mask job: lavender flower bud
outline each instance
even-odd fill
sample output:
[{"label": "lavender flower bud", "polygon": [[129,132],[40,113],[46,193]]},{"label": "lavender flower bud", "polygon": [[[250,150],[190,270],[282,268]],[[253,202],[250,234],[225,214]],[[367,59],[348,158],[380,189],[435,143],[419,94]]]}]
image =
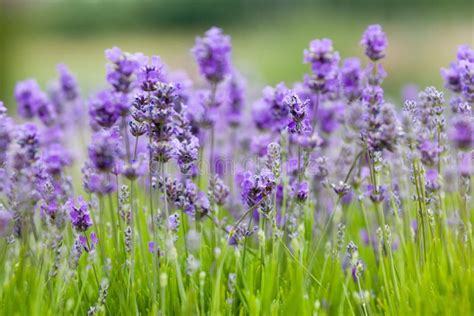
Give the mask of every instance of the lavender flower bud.
[{"label": "lavender flower bud", "polygon": [[229,189],[219,177],[218,175],[214,175],[210,180],[209,185],[209,194],[212,198],[213,200],[216,204],[221,206],[225,204],[228,198],[229,194],[230,194]]},{"label": "lavender flower bud", "polygon": [[229,74],[231,67],[230,61],[231,45],[231,41],[229,36],[225,35],[221,29],[213,26],[212,28],[208,30],[203,38],[197,36],[195,45],[192,51],[200,70],[201,75],[205,77],[210,83],[218,83],[223,80],[225,76]]},{"label": "lavender flower bud", "polygon": [[73,226],[77,231],[81,232],[85,232],[88,228],[92,226],[92,220],[90,216],[87,203],[80,196],[77,200],[69,199],[66,204],[66,208],[69,213],[71,222]]},{"label": "lavender flower bud", "polygon": [[383,31],[381,26],[376,24],[377,25],[370,25],[364,33],[360,43],[365,49],[365,53],[367,57],[369,57],[372,61],[376,61],[385,57],[385,51],[388,45],[388,41],[387,40],[386,35]]}]

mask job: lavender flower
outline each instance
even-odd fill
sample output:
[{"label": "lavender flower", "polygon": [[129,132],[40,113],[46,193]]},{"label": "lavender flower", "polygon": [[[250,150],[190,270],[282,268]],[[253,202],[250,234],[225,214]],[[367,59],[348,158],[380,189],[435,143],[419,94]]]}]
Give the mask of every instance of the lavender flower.
[{"label": "lavender flower", "polygon": [[69,212],[71,223],[76,230],[80,232],[84,232],[88,230],[92,225],[92,220],[90,216],[88,206],[86,202],[80,196],[77,200],[69,199],[66,204],[66,208]]},{"label": "lavender flower", "polygon": [[233,229],[230,229],[233,227],[228,227],[229,233],[228,237],[228,241],[229,245],[234,246],[236,246],[241,243],[244,239],[249,237],[256,231],[257,227],[251,230],[247,229],[246,225],[240,224],[242,225],[239,225]]},{"label": "lavender flower", "polygon": [[457,114],[450,125],[449,138],[457,148],[464,150],[468,150],[472,149],[474,142],[474,123],[473,118],[469,115]]},{"label": "lavender flower", "polygon": [[213,27],[205,33],[205,38],[197,37],[195,45],[192,52],[198,64],[201,75],[205,77],[210,82],[215,84],[220,82],[230,73],[231,67],[230,57],[231,49],[231,41],[229,36],[225,35],[221,29],[216,27]]},{"label": "lavender flower", "polygon": [[21,117],[29,119],[33,118],[37,113],[38,108],[40,104],[43,100],[44,96],[37,82],[33,79],[29,79],[18,83],[15,88],[15,97],[18,107],[18,113]]},{"label": "lavender flower", "polygon": [[339,53],[333,50],[332,41],[329,39],[323,39],[321,40],[317,39],[310,42],[310,47],[304,51],[304,63],[310,63],[312,68],[312,72],[319,78],[329,78],[334,76],[337,69],[337,65],[339,61]]},{"label": "lavender flower", "polygon": [[89,113],[91,120],[92,125],[101,127],[105,128],[109,128],[113,126],[117,121],[119,117],[126,114],[128,109],[128,98],[123,94],[119,93],[115,93],[108,90],[103,90],[96,94],[89,102]]},{"label": "lavender flower", "polygon": [[302,182],[294,182],[291,188],[291,193],[290,191],[291,196],[295,198],[299,203],[302,203],[306,201],[308,197],[309,193],[309,186],[308,182],[304,181]]},{"label": "lavender flower", "polygon": [[36,125],[32,123],[26,123],[20,127],[16,138],[17,142],[20,147],[18,151],[15,154],[14,166],[20,169],[31,164],[36,161],[39,157],[39,145],[40,147],[38,129]]},{"label": "lavender flower", "polygon": [[460,78],[462,91],[461,91],[463,96],[466,101],[470,103],[474,103],[474,61],[462,60],[459,65],[460,69]]},{"label": "lavender flower", "polygon": [[271,129],[279,131],[287,126],[289,110],[288,106],[285,104],[284,100],[288,93],[288,89],[282,81],[275,88],[269,87],[265,87],[263,91],[263,98],[254,104],[253,115],[254,121],[258,129]]},{"label": "lavender flower", "polygon": [[65,167],[71,165],[72,159],[69,152],[61,145],[56,143],[51,145],[45,149],[42,157],[42,161],[46,170],[50,175],[57,176],[61,174]]},{"label": "lavender flower", "polygon": [[160,56],[152,56],[149,63],[147,59],[144,66],[140,68],[137,74],[137,80],[140,87],[143,91],[155,91],[157,87],[156,86],[158,82],[164,82],[164,66],[161,62]]},{"label": "lavender flower", "polygon": [[59,74],[59,85],[62,96],[65,100],[70,101],[76,100],[79,96],[79,89],[76,78],[72,75],[67,66],[63,64],[57,65],[57,70]]},{"label": "lavender flower", "polygon": [[311,63],[312,75],[305,78],[305,82],[308,87],[314,91],[333,91],[338,84],[337,79],[338,64],[340,60],[339,53],[333,50],[332,41],[329,39],[323,39],[321,40],[317,39],[310,42],[310,48],[304,51],[304,63]]},{"label": "lavender flower", "polygon": [[250,172],[245,172],[243,181],[241,182],[242,196],[243,201],[247,204],[248,207],[254,207],[267,197],[272,193],[276,185],[272,174],[268,173],[263,173],[259,175],[255,175]]},{"label": "lavender flower", "polygon": [[457,60],[450,64],[449,68],[441,68],[441,74],[445,82],[445,87],[449,89],[456,94],[462,94],[465,100],[472,103],[474,100],[474,51],[467,45],[462,45],[458,47],[457,56]]},{"label": "lavender flower", "polygon": [[167,223],[169,230],[172,231],[177,232],[179,228],[180,224],[180,217],[179,213],[174,213],[169,216]]},{"label": "lavender flower", "polygon": [[291,120],[288,126],[288,130],[290,134],[294,134],[301,135],[309,133],[311,129],[310,125],[307,119],[305,119],[306,113],[306,107],[310,100],[301,101],[297,95],[290,93],[285,97],[283,103],[288,107]]},{"label": "lavender flower", "polygon": [[343,93],[346,98],[351,102],[357,99],[361,96],[362,90],[362,72],[360,60],[357,58],[347,58],[344,62],[342,67],[340,71],[340,77],[342,88]]},{"label": "lavender flower", "polygon": [[95,167],[99,170],[104,172],[108,172],[112,170],[116,165],[118,159],[122,157],[123,151],[120,146],[120,142],[119,137],[116,131],[112,130],[103,130],[95,133],[93,137],[93,142],[88,146],[88,150],[89,158]]},{"label": "lavender flower", "polygon": [[192,166],[197,160],[198,158],[199,142],[198,138],[191,134],[190,134],[181,141],[174,139],[172,143],[174,147],[173,152],[180,168],[181,172],[185,174],[189,172]]},{"label": "lavender flower", "polygon": [[208,214],[210,210],[210,204],[205,193],[199,192],[197,186],[192,181],[188,180],[183,183],[175,179],[173,180],[169,178],[164,179],[160,178],[158,183],[161,191],[166,190],[166,196],[171,207],[182,210],[184,212],[189,216],[194,217],[201,218]]},{"label": "lavender flower", "polygon": [[342,181],[338,181],[340,182],[336,184],[331,184],[331,186],[336,194],[337,194],[341,197],[345,196],[346,195],[350,192],[351,188],[352,187],[348,184]]},{"label": "lavender flower", "polygon": [[210,179],[209,184],[209,194],[212,198],[212,199],[216,204],[221,206],[225,204],[228,197],[230,193],[229,189],[219,177],[218,175],[215,175]]},{"label": "lavender flower", "polygon": [[364,33],[360,43],[365,49],[366,56],[370,58],[374,62],[385,57],[385,51],[388,45],[388,41],[387,40],[386,35],[383,31],[380,25],[375,24],[368,27]]},{"label": "lavender flower", "polygon": [[423,163],[424,164],[428,166],[433,166],[438,162],[439,156],[442,151],[442,149],[437,142],[438,141],[426,139],[419,143],[418,148],[421,154],[421,159]]},{"label": "lavender flower", "polygon": [[225,98],[226,110],[226,119],[231,127],[236,127],[240,125],[242,118],[242,111],[244,106],[245,98],[245,82],[242,77],[238,74],[234,72],[227,83],[225,88],[226,94]]},{"label": "lavender flower", "polygon": [[134,77],[137,71],[143,62],[144,56],[140,54],[131,54],[122,52],[120,48],[114,47],[105,51],[105,56],[110,62],[107,66],[107,80],[112,86],[116,92],[120,92],[126,94],[130,92],[133,88]]},{"label": "lavender flower", "polygon": [[368,128],[365,135],[367,143],[371,151],[381,151],[386,148],[389,151],[393,151],[398,141],[400,134],[400,125],[397,117],[392,105],[387,103],[385,103],[381,106],[379,111],[375,111],[370,114],[368,122]]},{"label": "lavender flower", "polygon": [[110,175],[100,171],[101,170],[97,170],[91,162],[87,162],[81,170],[83,186],[86,192],[91,193],[95,193],[101,195],[105,195],[113,192],[117,190],[116,182],[110,179]]}]

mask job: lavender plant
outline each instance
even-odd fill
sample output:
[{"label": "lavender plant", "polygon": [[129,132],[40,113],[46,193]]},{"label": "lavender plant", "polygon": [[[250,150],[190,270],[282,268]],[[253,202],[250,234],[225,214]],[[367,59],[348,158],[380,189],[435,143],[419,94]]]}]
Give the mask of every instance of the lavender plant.
[{"label": "lavender plant", "polygon": [[381,62],[390,58],[387,36],[380,25],[370,25],[359,41],[369,62],[365,67],[360,59],[352,57],[341,60],[330,39],[313,40],[303,54],[303,62],[312,66],[301,82],[266,87],[254,101],[248,100],[246,81],[231,62],[231,38],[215,26],[196,40],[192,53],[203,81],[192,82],[186,74],[172,72],[159,57],[127,53],[116,47],[106,51],[107,64],[104,85],[84,99],[75,77],[64,64],[58,66],[59,77],[45,90],[32,78],[18,83],[14,92],[18,116],[14,116],[0,101],[0,310],[2,315],[124,314],[327,315],[472,314],[474,297],[472,212],[474,143],[474,51],[467,45],[459,47],[455,61],[441,71],[446,90],[429,86],[397,107],[384,92],[383,81],[389,80]]}]

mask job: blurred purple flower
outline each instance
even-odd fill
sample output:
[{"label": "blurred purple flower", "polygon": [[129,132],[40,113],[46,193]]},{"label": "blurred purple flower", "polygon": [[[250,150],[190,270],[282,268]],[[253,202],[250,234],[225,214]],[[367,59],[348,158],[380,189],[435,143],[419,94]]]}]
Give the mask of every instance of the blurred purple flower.
[{"label": "blurred purple flower", "polygon": [[372,61],[376,61],[385,57],[385,51],[388,45],[388,43],[386,35],[383,31],[381,26],[377,24],[368,26],[364,33],[360,43],[365,49],[365,53],[367,57],[369,57]]},{"label": "blurred purple flower", "polygon": [[200,72],[210,83],[219,83],[230,73],[231,67],[230,57],[231,51],[231,40],[229,36],[225,35],[221,28],[213,27],[206,32],[204,37],[197,37],[192,52],[199,67]]}]

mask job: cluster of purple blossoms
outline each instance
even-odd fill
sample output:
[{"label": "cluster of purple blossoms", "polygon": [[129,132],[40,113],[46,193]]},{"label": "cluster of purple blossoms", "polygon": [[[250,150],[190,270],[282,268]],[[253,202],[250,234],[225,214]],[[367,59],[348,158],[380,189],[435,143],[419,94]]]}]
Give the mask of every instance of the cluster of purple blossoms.
[{"label": "cluster of purple blossoms", "polygon": [[97,132],[93,135],[93,142],[89,145],[88,150],[89,158],[93,165],[98,171],[103,172],[111,172],[115,168],[117,164],[117,160],[123,155],[123,151],[121,147],[120,139],[117,131],[113,129],[109,130],[104,130]]},{"label": "cluster of purple blossoms", "polygon": [[424,164],[431,167],[438,163],[440,156],[443,151],[443,145],[441,142],[444,138],[444,134],[445,124],[442,115],[444,111],[444,98],[443,93],[438,91],[433,87],[429,87],[419,93],[418,97],[419,101],[414,101],[410,100],[405,102],[405,109],[409,114],[411,118],[411,128],[416,135],[412,136],[416,141],[416,146],[420,153],[421,159]]},{"label": "cluster of purple blossoms", "polygon": [[308,182],[304,181],[299,182],[295,180],[291,187],[290,195],[295,198],[297,202],[303,203],[304,202],[308,199],[309,193],[309,186]]},{"label": "cluster of purple blossoms", "polygon": [[311,127],[308,119],[306,119],[306,108],[309,102],[309,98],[303,102],[300,99],[297,95],[292,93],[288,93],[288,95],[284,98],[283,103],[288,109],[290,118],[290,122],[288,124],[288,130],[290,134],[302,135],[311,133]]},{"label": "cluster of purple blossoms", "polygon": [[452,120],[449,132],[449,138],[454,146],[462,150],[471,150],[474,146],[474,120],[472,115],[456,115]]},{"label": "cluster of purple blossoms", "polygon": [[95,95],[89,102],[89,113],[91,120],[91,124],[94,129],[97,130],[101,128],[110,128],[115,125],[117,121],[122,115],[128,111],[128,97],[124,94],[111,91],[107,90],[102,90]]},{"label": "cluster of purple blossoms", "polygon": [[366,29],[360,42],[360,43],[365,49],[365,55],[375,62],[385,57],[385,51],[388,45],[388,43],[386,35],[383,31],[381,26],[376,24],[377,25],[371,25]]},{"label": "cluster of purple blossoms", "polygon": [[334,51],[331,39],[323,39],[321,40],[318,39],[311,41],[309,49],[304,51],[304,62],[311,64],[312,75],[305,78],[305,83],[312,91],[319,92],[327,92],[332,91],[338,87],[338,65],[340,60],[339,53]]},{"label": "cluster of purple blossoms", "polygon": [[359,282],[363,272],[365,268],[365,265],[362,260],[359,259],[358,254],[358,247],[351,240],[346,248],[346,252],[342,261],[342,269],[344,273],[350,272],[354,282]]},{"label": "cluster of purple blossoms", "polygon": [[463,45],[458,48],[456,61],[450,64],[449,68],[441,68],[441,74],[445,82],[445,87],[452,91],[455,94],[461,96],[461,101],[458,97],[453,100],[454,103],[464,102],[474,103],[474,51],[467,45]]},{"label": "cluster of purple blossoms", "polygon": [[454,114],[449,125],[448,137],[456,148],[466,151],[472,150],[474,142],[474,120],[471,109],[474,102],[474,50],[467,45],[463,45],[458,48],[456,61],[451,63],[449,69],[441,68],[441,74],[445,81],[445,87],[452,91],[454,95],[451,101],[451,104]]},{"label": "cluster of purple blossoms", "polygon": [[16,140],[19,147],[14,154],[14,165],[15,169],[19,170],[28,167],[32,165],[39,159],[40,141],[40,137],[38,128],[35,124],[31,123],[26,123],[20,127],[16,136]]},{"label": "cluster of purple blossoms", "polygon": [[262,99],[256,102],[253,109],[253,119],[258,129],[269,129],[279,131],[287,127],[288,121],[289,108],[285,103],[285,98],[288,94],[288,89],[282,81],[281,83],[277,84],[275,88],[267,86],[263,90],[263,95]]},{"label": "cluster of purple blossoms", "polygon": [[211,83],[216,84],[222,81],[230,72],[232,67],[231,66],[230,56],[231,52],[231,41],[229,36],[225,35],[221,29],[216,27],[213,27],[206,32],[203,38],[197,36],[195,45],[192,51],[200,70],[201,75],[207,79]]},{"label": "cluster of purple blossoms", "polygon": [[86,202],[81,198],[76,199],[78,200],[69,199],[66,204],[66,208],[69,212],[71,223],[75,229],[79,232],[84,232],[88,230],[93,224],[92,219],[90,215],[88,206]]},{"label": "cluster of purple blossoms", "polygon": [[220,179],[218,175],[214,175],[209,181],[209,192],[208,194],[217,205],[221,206],[225,204],[228,198],[230,193],[229,189],[225,184],[222,179]]},{"label": "cluster of purple blossoms", "polygon": [[225,93],[225,102],[226,110],[225,116],[228,123],[231,127],[236,128],[240,125],[242,120],[243,108],[245,104],[245,82],[243,78],[238,74],[235,71],[226,84]]},{"label": "cluster of purple blossoms", "polygon": [[40,88],[35,80],[30,79],[17,83],[15,90],[15,96],[18,106],[18,114],[25,119],[31,119],[37,116],[47,127],[55,123],[56,115],[53,105],[49,100],[46,94]]},{"label": "cluster of purple blossoms", "polygon": [[354,101],[359,99],[361,95],[363,86],[363,73],[361,67],[361,61],[357,58],[348,58],[344,60],[343,65],[340,70],[340,79],[342,88],[342,92],[345,98],[350,102]]},{"label": "cluster of purple blossoms", "polygon": [[246,205],[251,208],[255,207],[264,203],[265,199],[271,195],[274,190],[276,185],[273,174],[269,172],[264,172],[255,175],[250,172],[246,172],[241,183],[241,192],[242,198]]},{"label": "cluster of purple blossoms", "polygon": [[381,64],[375,64],[376,61],[384,57],[384,51],[387,45],[387,41],[384,33],[379,25],[373,25],[368,27],[363,36],[361,43],[366,49],[366,55],[374,62],[368,65],[366,72],[366,87],[362,90],[361,99],[365,109],[365,122],[361,132],[362,138],[367,145],[370,152],[380,152],[384,150],[393,151],[401,133],[401,128],[395,111],[392,105],[384,101],[384,92],[380,85],[386,75]]},{"label": "cluster of purple blossoms", "polygon": [[[200,177],[197,162],[209,150],[211,158],[250,153],[260,155],[261,161],[247,165],[241,178],[236,181],[241,188],[242,206],[255,218],[275,215],[276,233],[287,232],[290,239],[294,236],[303,205],[311,196],[318,200],[313,206],[318,217],[337,208],[339,203],[350,204],[357,193],[360,200],[368,199],[381,208],[383,216],[392,205],[386,202],[397,199],[402,186],[400,179],[405,173],[396,169],[405,158],[394,152],[402,135],[395,108],[384,100],[383,81],[386,75],[379,61],[386,55],[387,39],[379,24],[366,29],[361,42],[370,61],[364,71],[358,58],[348,58],[339,69],[340,58],[329,39],[313,40],[304,54],[304,63],[311,63],[311,74],[290,90],[283,83],[264,89],[262,98],[253,107],[254,126],[248,126],[242,117],[245,112],[245,84],[231,64],[230,38],[217,28],[210,29],[203,38],[197,38],[193,52],[202,75],[209,85],[208,89],[194,90],[187,77],[168,75],[159,57],[125,53],[116,47],[107,51],[107,80],[110,86],[90,99],[89,108],[93,137],[88,149],[88,158],[82,171],[85,192],[106,195],[117,190],[117,185],[131,179],[141,190],[146,186],[140,177],[149,171],[150,203],[153,207],[154,189],[161,190],[159,207],[167,216],[162,215],[162,221],[169,231],[176,232],[184,220],[212,218],[219,227],[221,220],[212,214],[226,204],[232,214],[242,210],[233,201],[231,188],[219,170],[210,173],[207,188]],[[72,162],[72,157],[62,144],[68,105],[81,101],[76,80],[63,64],[58,67],[59,79],[48,97],[32,79],[19,83],[15,92],[20,116],[26,119],[40,118],[41,125],[30,123],[16,127],[6,114],[6,110],[0,102],[0,178],[6,177],[12,187],[5,191],[0,179],[0,193],[5,194],[10,212],[6,213],[0,203],[0,236],[8,229],[14,213],[15,230],[39,208],[43,223],[61,229],[64,215],[69,215],[72,226],[79,234],[74,247],[77,253],[92,251],[97,243],[96,234],[90,233],[91,245],[86,234],[93,224],[88,204],[81,198],[73,199],[71,182],[67,179],[65,170]],[[444,122],[444,95],[432,87],[420,92],[417,102],[407,102],[412,134],[405,139],[423,165],[417,171],[430,200],[440,188],[445,178],[439,164],[448,144],[453,145],[460,157],[459,173],[466,184],[472,172],[474,128],[470,105],[473,101],[473,74],[474,52],[464,45],[459,49],[456,63],[442,73],[447,87],[456,94],[454,113],[449,125]],[[351,242],[342,261],[342,270],[359,282],[365,265],[358,257],[357,246]],[[229,244],[236,245],[253,233],[250,220],[244,225],[239,221],[227,230]],[[121,210],[119,219],[127,222],[126,239],[133,243],[134,231],[131,206],[128,211]],[[214,130],[216,126],[225,131],[231,126],[233,138],[224,143],[223,134],[216,135],[217,148],[214,153]],[[397,170],[388,182],[384,168]],[[363,149],[353,140],[360,135],[365,144]],[[213,133],[208,144],[204,136],[207,128]],[[156,253],[155,241],[150,241],[150,251]],[[284,202],[286,217],[279,214]],[[128,197],[119,199],[118,205],[125,204]],[[349,129],[357,136],[343,134]],[[332,189],[338,197],[326,193]]]},{"label": "cluster of purple blossoms", "polygon": [[53,143],[47,147],[42,156],[41,160],[47,173],[53,176],[53,177],[57,177],[61,175],[64,169],[68,166],[72,164],[72,158],[70,153],[61,145],[57,143]]},{"label": "cluster of purple blossoms", "polygon": [[252,235],[257,229],[257,227],[252,228],[254,229],[249,229],[244,225],[241,224],[234,228],[230,226],[226,228],[229,232],[228,241],[229,245],[233,246],[237,246],[238,245],[244,240]]},{"label": "cluster of purple blossoms", "polygon": [[[56,67],[59,74],[59,78],[58,82],[59,90],[63,99],[68,101],[72,101],[76,100],[79,96],[79,90],[76,78],[72,75],[67,66],[63,64],[60,64]],[[57,111],[60,112],[62,111]]]},{"label": "cluster of purple blossoms", "polygon": [[105,56],[111,62],[106,66],[107,73],[106,77],[109,84],[113,87],[114,91],[127,94],[134,89],[134,85],[136,73],[143,63],[143,54],[134,54],[124,53],[119,47],[114,47],[105,51]]},{"label": "cluster of purple blossoms", "polygon": [[176,179],[166,178],[167,179],[159,178],[159,186],[162,191],[166,190],[166,195],[168,202],[174,209],[181,210],[192,218],[201,218],[207,215],[211,209],[210,203],[206,195],[198,190],[197,186],[189,179],[183,182]]},{"label": "cluster of purple blossoms", "polygon": [[95,193],[101,195],[105,195],[117,191],[117,186],[115,181],[111,180],[110,175],[102,172],[98,172],[92,162],[87,161],[81,170],[82,176],[82,180],[83,186],[86,192],[91,193]]}]

